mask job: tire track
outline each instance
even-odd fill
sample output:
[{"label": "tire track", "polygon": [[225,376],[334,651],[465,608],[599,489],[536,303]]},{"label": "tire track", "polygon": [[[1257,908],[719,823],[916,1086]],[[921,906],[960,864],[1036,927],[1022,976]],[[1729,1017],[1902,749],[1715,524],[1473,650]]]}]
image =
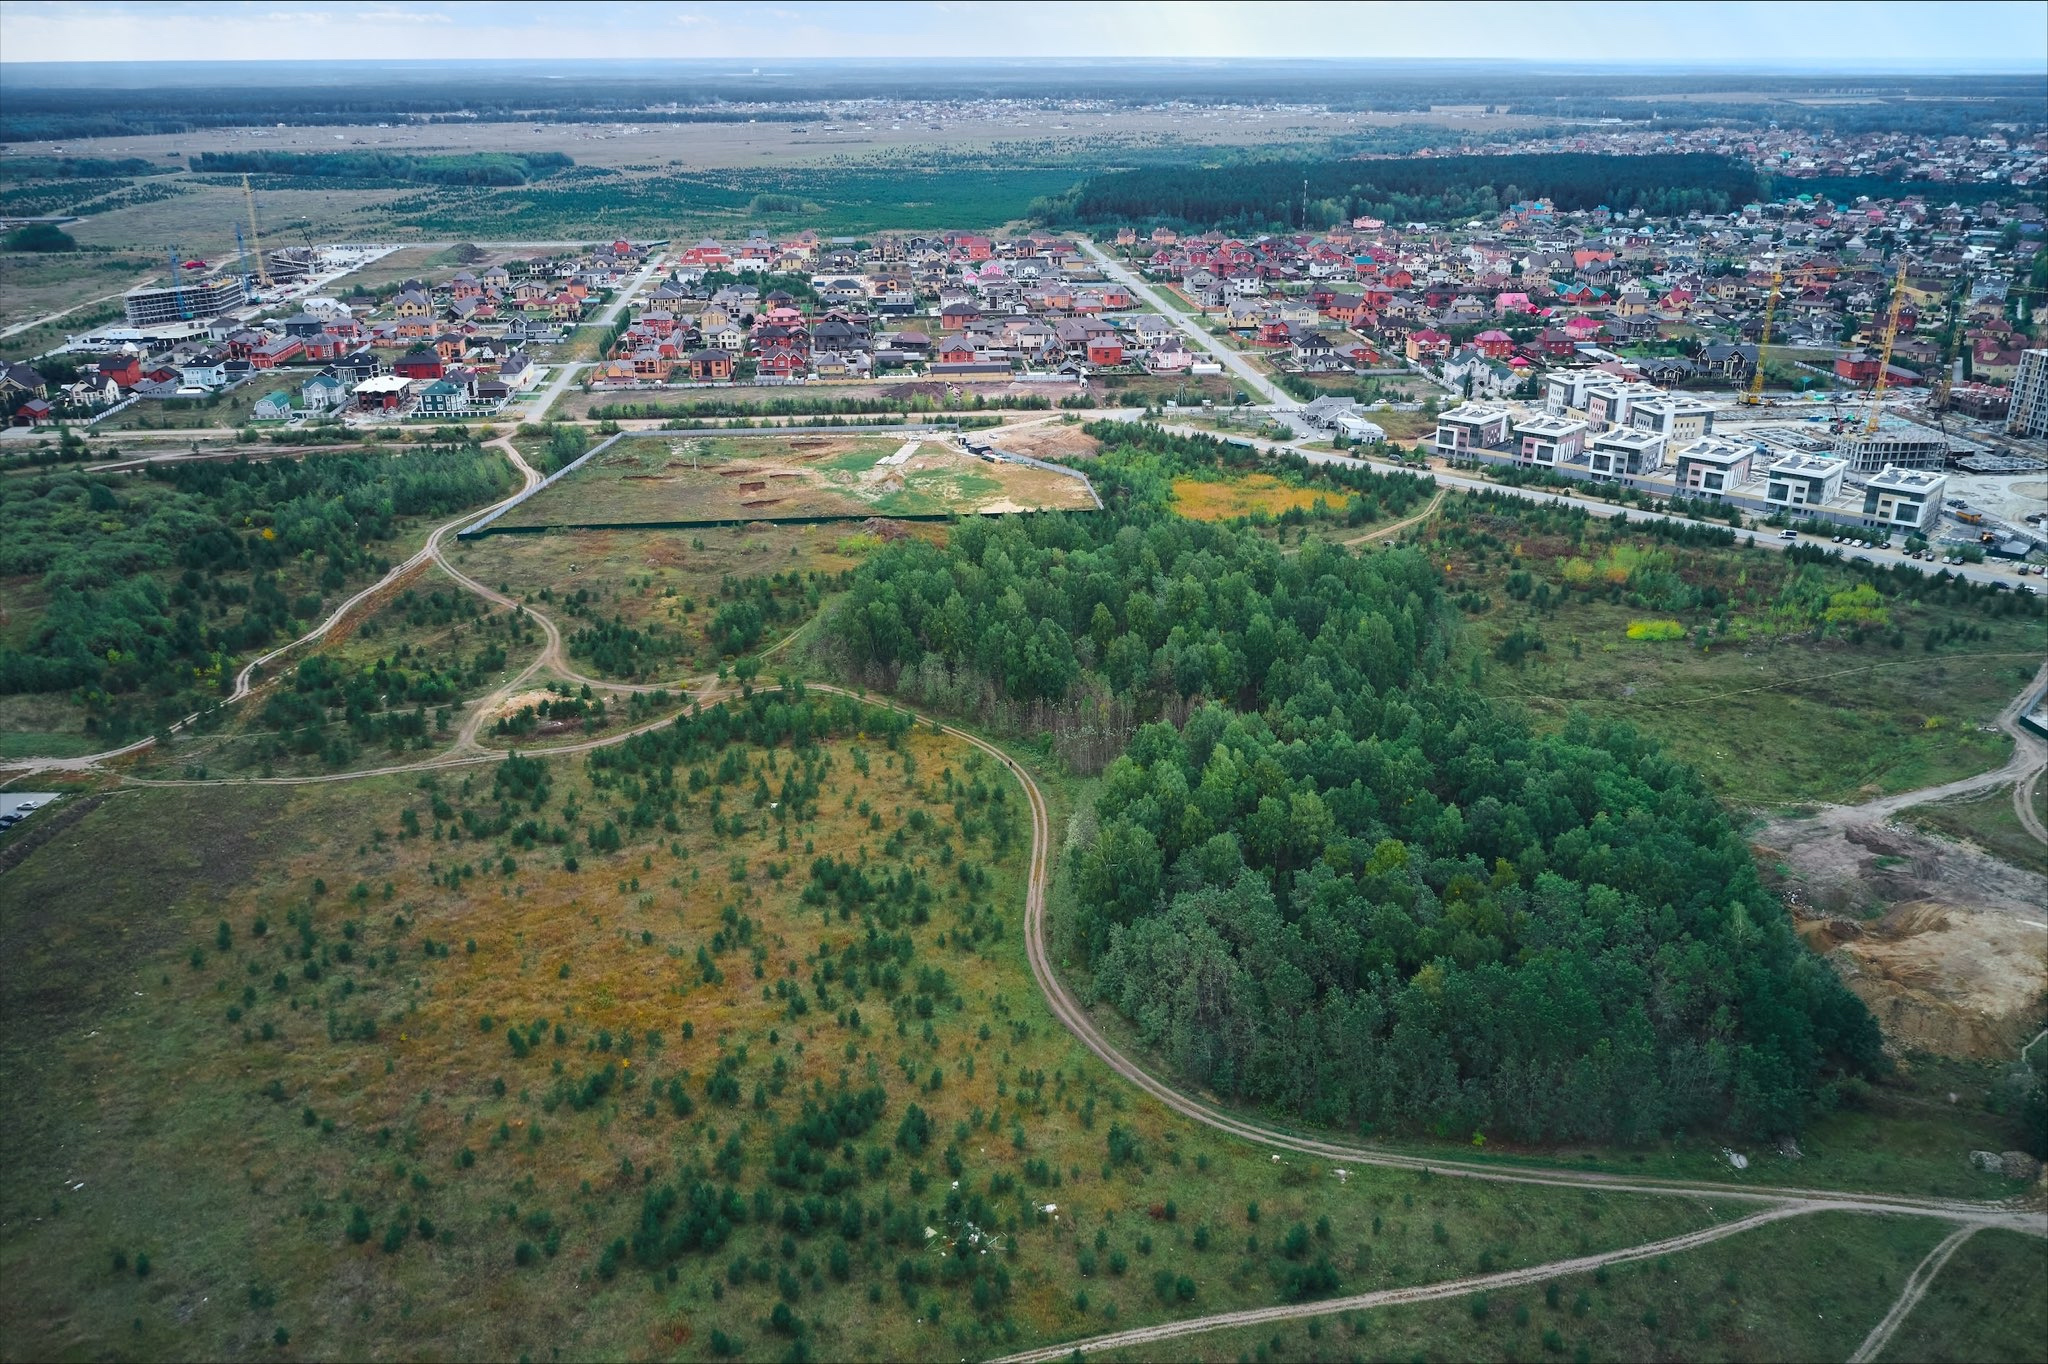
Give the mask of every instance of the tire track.
[{"label": "tire track", "polygon": [[1926,1294],[1935,1278],[1953,1255],[1980,1227],[1972,1225],[1959,1228],[1938,1244],[1912,1273],[1898,1298],[1849,1359],[1848,1364],[1864,1364],[1876,1358],[1888,1344],[1898,1328]]},{"label": "tire track", "polygon": [[1817,1210],[1811,1207],[1791,1206],[1768,1209],[1738,1220],[1656,1242],[1509,1271],[1304,1303],[1234,1311],[1108,1334],[1002,1357],[994,1364],[1045,1364],[1095,1352],[1152,1345],[1186,1336],[1235,1327],[1251,1326],[1381,1307],[1416,1304],[1492,1290],[1519,1287],[1612,1265],[1697,1249],[1710,1243]]}]

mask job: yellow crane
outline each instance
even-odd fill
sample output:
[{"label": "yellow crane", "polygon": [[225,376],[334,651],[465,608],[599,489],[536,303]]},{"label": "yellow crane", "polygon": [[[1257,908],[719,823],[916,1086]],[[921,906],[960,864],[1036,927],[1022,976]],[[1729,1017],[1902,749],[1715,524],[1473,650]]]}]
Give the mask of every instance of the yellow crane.
[{"label": "yellow crane", "polygon": [[1873,386],[1869,413],[1864,426],[1864,434],[1872,434],[1878,430],[1882,407],[1882,396],[1887,384],[1890,362],[1893,354],[1904,297],[1907,264],[1903,254],[1895,276],[1891,304],[1879,359],[1879,367]]},{"label": "yellow crane", "polygon": [[245,194],[247,200],[251,240],[250,244],[255,256],[257,276],[262,286],[268,289],[272,284],[264,258],[258,227],[255,201],[249,176],[245,173],[243,177]]},{"label": "yellow crane", "polygon": [[1783,270],[1774,270],[1771,279],[1771,285],[1762,322],[1757,358],[1750,384],[1742,401],[1746,406],[1760,406],[1762,402],[1762,390],[1765,378],[1765,357],[1771,334],[1773,318],[1780,296],[1783,279]]}]

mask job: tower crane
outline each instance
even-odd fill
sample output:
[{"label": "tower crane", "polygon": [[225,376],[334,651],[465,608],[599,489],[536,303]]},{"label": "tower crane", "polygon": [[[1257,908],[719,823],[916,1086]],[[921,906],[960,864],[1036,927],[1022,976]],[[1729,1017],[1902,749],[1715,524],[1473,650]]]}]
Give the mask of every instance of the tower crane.
[{"label": "tower crane", "polygon": [[1894,280],[1891,304],[1879,359],[1879,367],[1873,386],[1869,413],[1864,426],[1864,434],[1873,434],[1878,430],[1882,407],[1882,397],[1887,384],[1890,362],[1894,351],[1901,311],[1904,302],[1907,262],[1902,256]]},{"label": "tower crane", "polygon": [[193,318],[187,294],[182,285],[180,254],[173,243],[167,249],[170,272],[170,285],[182,319],[188,321]]},{"label": "tower crane", "polygon": [[243,179],[248,208],[250,231],[250,243],[255,255],[257,277],[262,287],[269,288],[272,284],[263,256],[252,185],[248,175],[244,174]]},{"label": "tower crane", "polygon": [[1742,401],[1745,406],[1760,406],[1762,402],[1762,390],[1765,378],[1765,355],[1770,340],[1773,318],[1780,296],[1783,279],[1783,270],[1774,270],[1761,328],[1757,359],[1749,386]]}]

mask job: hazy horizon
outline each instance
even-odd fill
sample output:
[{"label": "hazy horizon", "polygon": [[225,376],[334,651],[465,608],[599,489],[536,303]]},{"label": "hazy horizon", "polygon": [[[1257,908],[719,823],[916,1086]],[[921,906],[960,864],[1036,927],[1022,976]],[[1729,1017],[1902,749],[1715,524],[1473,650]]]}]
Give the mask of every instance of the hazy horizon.
[{"label": "hazy horizon", "polygon": [[[436,61],[729,62],[969,62],[999,65],[1276,61],[1493,62],[1560,64],[1572,69],[1862,74],[2013,74],[2048,70],[2048,5],[1987,0],[1946,4],[1673,3],[1627,9],[1626,60],[1587,61],[1583,54],[1623,11],[1610,5],[1575,2],[1540,6],[1474,0],[1461,4],[1152,4],[1129,0],[1052,0],[1031,9],[972,0],[821,4],[807,0],[762,8],[729,5],[624,3],[564,11],[542,5],[471,5],[239,7],[228,25],[218,5],[190,3],[9,3],[0,4],[0,67],[112,65],[167,67],[193,62],[302,66],[347,60],[400,68]],[[462,49],[462,56],[393,56],[433,45],[436,36]],[[1046,45],[1053,33],[1059,50],[1006,55],[1021,42]],[[1799,55],[1773,61],[1759,50]]]}]

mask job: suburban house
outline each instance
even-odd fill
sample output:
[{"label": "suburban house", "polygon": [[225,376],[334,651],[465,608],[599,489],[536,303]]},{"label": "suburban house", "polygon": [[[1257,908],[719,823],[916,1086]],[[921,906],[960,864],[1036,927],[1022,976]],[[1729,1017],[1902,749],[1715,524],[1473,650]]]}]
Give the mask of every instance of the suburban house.
[{"label": "suburban house", "polygon": [[1470,403],[1466,403],[1439,415],[1434,440],[1435,453],[1448,458],[1456,458],[1476,449],[1499,449],[1507,443],[1511,418],[1507,410]]},{"label": "suburban house", "polygon": [[1833,500],[1839,495],[1848,466],[1847,461],[1798,451],[1774,461],[1767,470],[1766,501],[1775,507],[1789,510],[1804,507],[1814,507]]},{"label": "suburban house", "polygon": [[1675,461],[1675,477],[1678,493],[1716,501],[1750,477],[1753,446],[1717,437],[1707,437],[1678,452]]}]

